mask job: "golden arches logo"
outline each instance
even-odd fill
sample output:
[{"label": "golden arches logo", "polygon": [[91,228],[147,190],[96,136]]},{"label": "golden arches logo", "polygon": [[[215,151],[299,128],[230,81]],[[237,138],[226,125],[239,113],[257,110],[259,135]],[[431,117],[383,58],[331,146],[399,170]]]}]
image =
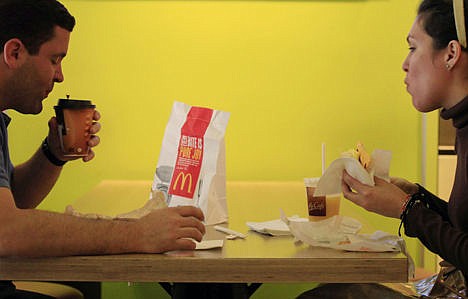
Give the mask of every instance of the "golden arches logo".
[{"label": "golden arches logo", "polygon": [[188,181],[189,179],[187,192],[192,192],[192,182],[193,184],[192,178],[192,174],[190,173],[184,174],[186,173],[180,172],[177,176],[174,182],[173,186],[173,190],[175,190],[178,185],[179,179],[182,178],[181,181],[180,190],[182,191],[184,188],[187,181],[188,178]]}]

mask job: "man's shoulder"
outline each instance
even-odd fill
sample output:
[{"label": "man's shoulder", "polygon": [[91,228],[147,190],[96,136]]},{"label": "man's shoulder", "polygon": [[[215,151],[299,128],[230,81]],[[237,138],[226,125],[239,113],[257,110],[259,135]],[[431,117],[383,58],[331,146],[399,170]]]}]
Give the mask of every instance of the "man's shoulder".
[{"label": "man's shoulder", "polygon": [[7,125],[8,127],[9,122],[10,124],[11,118],[12,117],[8,116],[8,114],[4,111],[3,111],[0,113],[1,117],[2,120],[6,127]]}]

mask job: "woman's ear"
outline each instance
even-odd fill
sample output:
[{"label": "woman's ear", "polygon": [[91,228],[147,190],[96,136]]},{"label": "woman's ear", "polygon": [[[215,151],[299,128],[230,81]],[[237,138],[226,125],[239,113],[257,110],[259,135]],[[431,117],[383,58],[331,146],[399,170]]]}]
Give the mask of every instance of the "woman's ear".
[{"label": "woman's ear", "polygon": [[456,65],[460,58],[462,49],[460,43],[457,41],[454,40],[450,41],[446,49],[447,52],[445,58],[446,67],[449,71],[450,70]]},{"label": "woman's ear", "polygon": [[6,65],[10,68],[15,68],[21,65],[24,55],[27,51],[23,43],[18,38],[14,38],[9,40],[5,43],[3,50],[3,58]]}]

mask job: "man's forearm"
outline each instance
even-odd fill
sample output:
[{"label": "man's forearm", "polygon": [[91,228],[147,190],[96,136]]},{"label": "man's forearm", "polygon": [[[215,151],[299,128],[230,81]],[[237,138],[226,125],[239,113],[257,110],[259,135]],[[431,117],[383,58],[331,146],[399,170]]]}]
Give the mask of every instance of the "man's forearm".
[{"label": "man's forearm", "polygon": [[0,256],[59,256],[93,254],[105,254],[135,252],[136,240],[129,239],[137,237],[135,221],[99,220],[82,218],[69,215],[30,209],[15,209],[7,213],[0,213],[4,225],[0,229]]},{"label": "man's forearm", "polygon": [[50,163],[40,149],[27,161],[15,167],[12,180],[11,186],[17,207],[22,208],[34,208],[45,198],[55,184],[61,172],[62,168],[54,165]]}]

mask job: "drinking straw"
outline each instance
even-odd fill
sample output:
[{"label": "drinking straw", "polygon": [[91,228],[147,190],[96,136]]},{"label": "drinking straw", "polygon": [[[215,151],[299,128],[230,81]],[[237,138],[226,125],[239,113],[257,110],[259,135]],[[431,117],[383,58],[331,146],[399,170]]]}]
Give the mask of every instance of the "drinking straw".
[{"label": "drinking straw", "polygon": [[322,166],[322,175],[324,174],[325,170],[325,156],[326,146],[325,142],[322,142],[321,149],[321,158],[322,162],[321,160]]}]

